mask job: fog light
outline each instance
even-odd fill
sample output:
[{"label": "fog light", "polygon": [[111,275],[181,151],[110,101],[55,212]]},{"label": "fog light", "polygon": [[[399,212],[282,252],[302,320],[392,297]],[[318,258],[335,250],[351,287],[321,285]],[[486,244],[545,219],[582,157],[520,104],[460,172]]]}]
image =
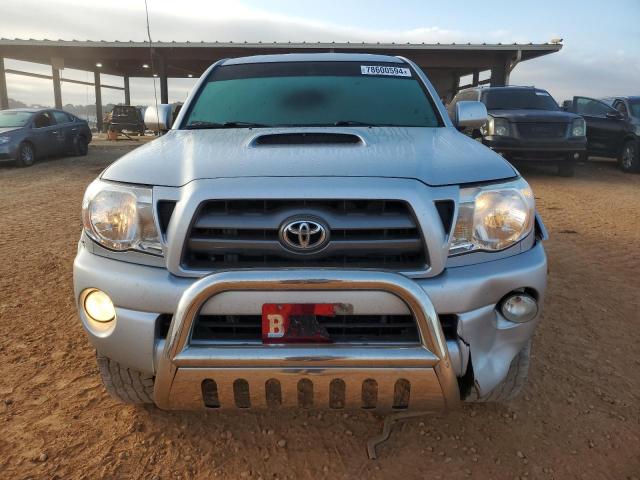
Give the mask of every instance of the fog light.
[{"label": "fog light", "polygon": [[573,157],[576,161],[577,160],[580,158],[580,154],[578,153],[574,153]]},{"label": "fog light", "polygon": [[521,293],[517,293],[509,296],[504,299],[501,306],[501,312],[505,318],[513,322],[522,323],[532,320],[537,315],[538,311],[537,301],[529,295]]},{"label": "fog light", "polygon": [[107,294],[99,290],[93,290],[87,294],[84,299],[84,310],[91,319],[100,322],[109,322],[115,319],[115,309],[113,303]]}]

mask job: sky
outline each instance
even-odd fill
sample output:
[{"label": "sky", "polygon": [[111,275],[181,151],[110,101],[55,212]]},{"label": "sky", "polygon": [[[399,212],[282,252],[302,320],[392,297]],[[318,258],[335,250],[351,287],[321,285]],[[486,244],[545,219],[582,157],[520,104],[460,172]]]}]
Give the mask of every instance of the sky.
[{"label": "sky", "polygon": [[[598,97],[626,94],[640,94],[640,0],[537,0],[533,2],[494,0],[490,2],[432,0],[315,0],[228,1],[208,0],[148,0],[152,40],[262,42],[285,41],[329,41],[419,43],[483,43],[544,43],[553,38],[564,38],[561,52],[518,64],[511,76],[511,84],[532,85],[546,89],[559,101],[578,95]],[[112,0],[105,2],[94,0],[0,0],[0,37],[11,38],[142,41],[146,40],[144,0]],[[51,81],[7,74],[9,97],[30,104],[53,105]],[[63,104],[89,104],[94,102],[93,87],[62,83]],[[133,78],[131,82],[132,103],[142,105],[153,103],[153,84],[151,79]],[[195,79],[169,79],[170,101],[184,101]],[[4,67],[50,74],[50,67],[6,59]],[[103,89],[103,103],[124,101],[122,91]],[[92,81],[92,73],[64,69],[62,77]],[[103,75],[102,83],[122,86],[122,78]]]}]

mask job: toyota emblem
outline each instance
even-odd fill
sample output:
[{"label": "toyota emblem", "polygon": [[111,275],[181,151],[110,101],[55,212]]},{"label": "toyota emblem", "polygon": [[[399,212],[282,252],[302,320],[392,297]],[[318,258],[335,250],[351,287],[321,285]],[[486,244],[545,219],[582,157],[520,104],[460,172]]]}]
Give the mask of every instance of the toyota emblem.
[{"label": "toyota emblem", "polygon": [[304,218],[299,218],[286,220],[281,227],[279,236],[282,243],[288,249],[297,253],[312,253],[321,249],[327,244],[328,238],[328,227],[318,219]]}]

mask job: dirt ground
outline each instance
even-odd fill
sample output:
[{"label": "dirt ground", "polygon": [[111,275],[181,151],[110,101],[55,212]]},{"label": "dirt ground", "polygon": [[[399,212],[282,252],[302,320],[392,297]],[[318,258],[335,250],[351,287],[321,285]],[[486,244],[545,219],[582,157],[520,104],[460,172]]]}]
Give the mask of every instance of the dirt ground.
[{"label": "dirt ground", "polygon": [[528,168],[522,172],[532,184],[551,237],[546,245],[550,264],[549,285],[544,316],[535,336],[530,381],[523,396],[509,405],[466,405],[457,412],[403,422],[379,450],[379,460],[368,461],[365,452],[366,439],[380,432],[381,417],[363,413],[350,415],[301,411],[283,414],[247,412],[235,413],[183,413],[120,405],[109,397],[101,385],[93,352],[76,316],[72,292],[72,263],[81,226],[80,205],[85,186],[107,165],[130,148],[124,141],[107,147],[104,142],[91,146],[89,157],[46,160],[26,170],[0,165],[0,478],[220,478],[305,479],[328,478],[420,479],[459,478],[611,479],[640,478],[640,175],[622,174],[611,161],[593,161],[579,167],[575,178],[561,178],[544,169]]}]

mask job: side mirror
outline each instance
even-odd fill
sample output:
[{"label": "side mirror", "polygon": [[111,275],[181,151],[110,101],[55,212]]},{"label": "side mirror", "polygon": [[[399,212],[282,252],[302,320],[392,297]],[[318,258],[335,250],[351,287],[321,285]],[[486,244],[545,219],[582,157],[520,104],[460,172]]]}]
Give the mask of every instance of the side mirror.
[{"label": "side mirror", "polygon": [[145,110],[144,121],[146,128],[155,132],[166,132],[172,127],[172,118],[171,105],[167,104],[158,104],[156,109],[155,105],[150,106]]},{"label": "side mirror", "polygon": [[617,111],[611,111],[606,113],[606,118],[617,120],[622,120],[624,119],[624,115],[621,112]]},{"label": "side mirror", "polygon": [[487,122],[488,114],[485,105],[479,101],[460,101],[456,103],[455,110],[455,117],[453,120],[455,126],[460,129],[477,129],[483,126]]}]

